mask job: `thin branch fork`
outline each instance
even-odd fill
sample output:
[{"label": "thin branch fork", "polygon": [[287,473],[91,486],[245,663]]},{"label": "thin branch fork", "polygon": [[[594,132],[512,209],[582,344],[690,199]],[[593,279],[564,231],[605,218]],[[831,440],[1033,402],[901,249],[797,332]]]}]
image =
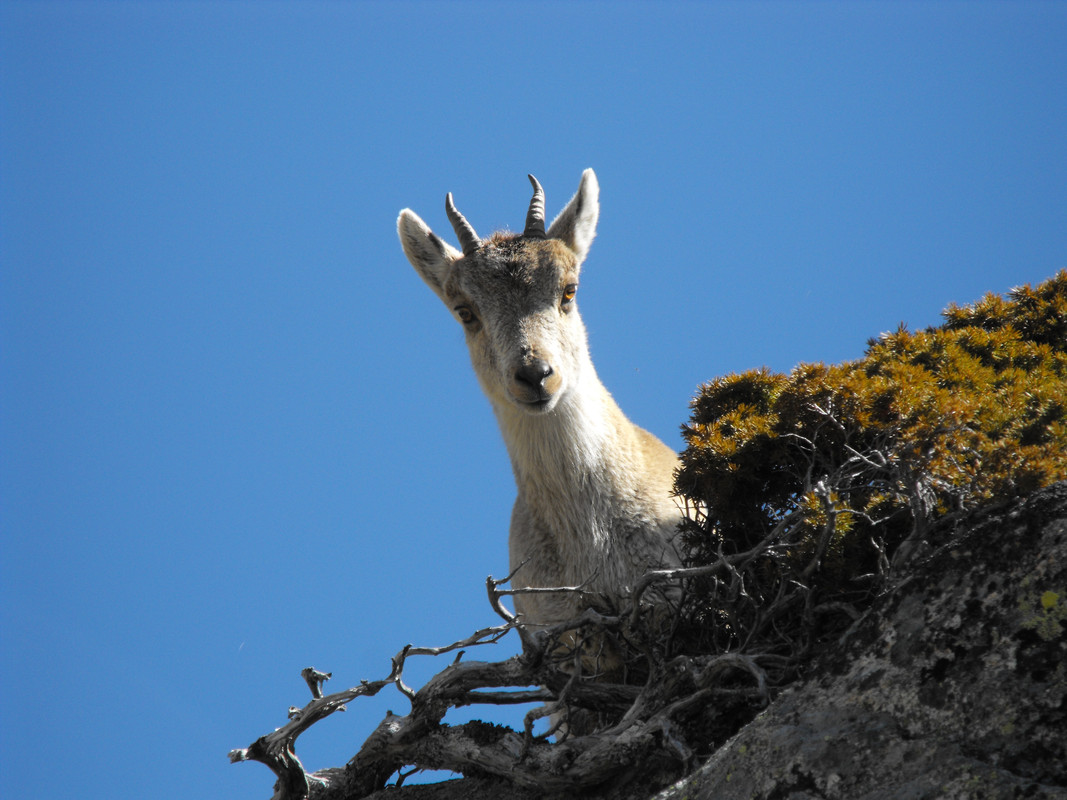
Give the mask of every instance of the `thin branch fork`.
[{"label": "thin branch fork", "polygon": [[291,719],[287,724],[260,738],[247,748],[231,750],[229,756],[231,763],[253,760],[265,764],[278,776],[278,782],[274,797],[278,800],[306,800],[311,792],[309,778],[295,752],[295,740],[305,731],[317,722],[337,711],[345,708],[346,704],[361,696],[373,696],[392,682],[392,678],[369,682],[365,681],[356,687],[326,696],[321,694],[321,681],[329,678],[329,673],[322,673],[307,667],[302,673],[312,690],[313,698],[305,707],[291,714]]},{"label": "thin branch fork", "polygon": [[[313,697],[304,708],[292,711],[290,722],[245,748],[230,752],[231,762],[255,760],[267,765],[277,776],[275,800],[308,800],[315,784],[321,789],[327,781],[306,773],[295,752],[295,741],[307,728],[361,696],[375,694],[392,683],[412,701],[412,711],[407,717],[387,716],[349,764],[348,772],[362,773],[364,786],[369,789],[396,770],[410,763],[461,770],[468,766],[470,746],[460,747],[461,730],[439,725],[448,708],[479,703],[502,705],[531,702],[570,702],[587,707],[630,706],[641,691],[638,687],[580,681],[580,671],[561,672],[546,655],[566,633],[585,627],[603,630],[619,629],[622,618],[606,616],[590,609],[575,619],[532,632],[500,604],[502,582],[489,578],[486,585],[491,603],[505,624],[481,629],[467,638],[442,647],[404,647],[392,660],[390,676],[324,697],[321,686],[331,675],[308,667],[301,673]],[[402,682],[406,659],[414,654],[435,656],[497,641],[514,628],[523,638],[524,654],[496,663],[455,661],[416,692]],[[545,786],[546,774],[559,774],[566,763],[588,749],[606,753],[615,749],[596,738],[584,737],[568,746],[578,750],[566,756],[542,741],[547,750],[528,762],[524,775],[514,780],[530,787]],[[529,751],[529,741],[504,739],[496,750],[481,743],[480,748],[494,764],[478,764],[479,769],[509,776],[515,769],[516,759]],[[609,774],[598,769],[549,780],[560,791],[604,780]],[[478,691],[484,687],[527,686],[542,683],[543,689],[511,691]],[[562,591],[580,591],[582,587],[562,587]]]},{"label": "thin branch fork", "polygon": [[635,586],[632,602],[631,623],[635,623],[640,611],[640,601],[645,591],[653,584],[712,575],[721,571],[735,573],[746,565],[753,559],[772,550],[785,531],[801,516],[801,512],[792,512],[777,523],[774,528],[763,540],[747,551],[726,555],[720,551],[718,559],[711,563],[693,567],[684,567],[654,570],[645,573]]},{"label": "thin branch fork", "polygon": [[[414,699],[417,694],[403,684],[402,677],[405,660],[410,655],[439,655],[466,648],[495,642],[516,626],[516,622],[512,621],[499,626],[481,629],[465,639],[443,647],[404,647],[392,660],[392,668],[388,677],[374,681],[362,681],[359,686],[326,696],[322,692],[322,684],[332,676],[308,666],[301,673],[312,694],[312,700],[301,709],[290,709],[290,721],[285,725],[258,739],[250,747],[229,751],[230,762],[257,761],[266,765],[278,776],[278,783],[275,795],[276,800],[306,800],[310,795],[311,781],[317,779],[307,774],[295,752],[295,740],[311,726],[337,711],[344,711],[347,704],[361,696],[372,696],[391,683],[410,699]],[[487,697],[486,702],[501,702]]]}]

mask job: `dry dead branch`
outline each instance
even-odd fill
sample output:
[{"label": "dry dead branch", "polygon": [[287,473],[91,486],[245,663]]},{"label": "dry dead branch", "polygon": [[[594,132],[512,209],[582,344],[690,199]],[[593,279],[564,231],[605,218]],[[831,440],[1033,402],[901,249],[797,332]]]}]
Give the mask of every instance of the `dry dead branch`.
[{"label": "dry dead branch", "polygon": [[[313,694],[311,701],[279,729],[230,754],[231,761],[259,760],[278,775],[274,800],[335,797],[359,797],[383,787],[389,778],[409,767],[503,776],[516,785],[548,792],[572,792],[600,784],[653,755],[675,761],[680,771],[692,761],[695,750],[677,719],[720,695],[740,695],[759,705],[770,696],[759,656],[675,657],[667,664],[657,655],[645,667],[647,678],[642,685],[603,682],[584,672],[580,648],[564,644],[591,636],[640,636],[628,627],[630,613],[611,617],[590,609],[574,620],[538,630],[529,629],[499,602],[512,591],[500,588],[504,581],[486,580],[490,604],[505,623],[476,631],[471,636],[443,647],[404,647],[393,659],[389,676],[323,697],[320,685],[331,676],[308,667],[302,674]],[[392,683],[412,705],[407,715],[391,714],[381,721],[345,769],[307,775],[294,750],[297,737],[312,725],[360,697],[373,695]],[[453,661],[417,691],[406,686],[402,678],[408,657],[438,656],[496,642],[513,630],[521,637],[523,653],[499,662]],[[524,732],[479,722],[451,727],[442,721],[449,709],[469,705],[509,705],[535,702],[546,705],[529,713]],[[561,735],[554,729],[534,737],[532,724],[543,715],[556,714],[563,721],[575,710],[598,713],[611,724],[589,733]],[[567,587],[558,591],[582,591],[582,587]]]}]

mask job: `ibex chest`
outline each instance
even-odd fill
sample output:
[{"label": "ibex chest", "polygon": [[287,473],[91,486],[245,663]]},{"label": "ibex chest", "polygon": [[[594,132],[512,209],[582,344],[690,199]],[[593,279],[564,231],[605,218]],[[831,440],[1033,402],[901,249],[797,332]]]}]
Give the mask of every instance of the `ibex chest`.
[{"label": "ibex chest", "polygon": [[611,426],[609,416],[601,414],[599,420],[585,419],[586,425],[556,425],[507,437],[519,495],[512,523],[511,544],[513,567],[525,561],[523,584],[547,586],[587,584],[594,591],[616,593],[630,586],[644,571],[663,562],[664,533],[677,522],[670,508],[665,520],[663,492],[650,486],[653,476],[646,475],[633,443],[619,436],[629,429]]}]

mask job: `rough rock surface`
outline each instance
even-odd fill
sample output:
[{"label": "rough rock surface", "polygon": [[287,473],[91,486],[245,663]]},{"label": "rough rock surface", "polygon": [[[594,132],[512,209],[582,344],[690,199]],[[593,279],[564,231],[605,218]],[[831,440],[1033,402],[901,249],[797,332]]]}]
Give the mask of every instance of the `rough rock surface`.
[{"label": "rough rock surface", "polygon": [[1061,482],[1014,506],[967,522],[947,546],[912,567],[906,581],[873,610],[803,682],[787,691],[692,775],[657,796],[657,800],[727,800],[731,798],[887,800],[930,798],[1067,798],[1067,485]]},{"label": "rough rock surface", "polygon": [[[934,549],[914,559],[899,581],[799,682],[785,692],[689,776],[657,794],[636,781],[582,796],[591,800],[718,800],[745,799],[766,800],[919,800],[923,798],[1067,798],[1067,483],[1060,483],[1007,507],[977,512],[932,536]],[[373,798],[441,800],[484,798],[525,800],[538,796],[493,778],[472,778],[425,786],[408,786],[376,793]]]}]

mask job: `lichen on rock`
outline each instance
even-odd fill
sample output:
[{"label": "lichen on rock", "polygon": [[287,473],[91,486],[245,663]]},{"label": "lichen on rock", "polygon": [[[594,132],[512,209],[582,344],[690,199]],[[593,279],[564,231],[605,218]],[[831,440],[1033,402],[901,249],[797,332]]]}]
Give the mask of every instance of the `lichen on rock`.
[{"label": "lichen on rock", "polygon": [[714,754],[699,771],[657,796],[661,800],[717,800],[821,797],[846,800],[912,798],[1067,798],[1067,623],[1053,615],[1063,603],[1038,587],[1067,583],[1067,484],[1060,483],[998,510],[978,512],[935,533],[944,542],[929,558],[915,565],[901,585],[889,592],[808,674]]}]

